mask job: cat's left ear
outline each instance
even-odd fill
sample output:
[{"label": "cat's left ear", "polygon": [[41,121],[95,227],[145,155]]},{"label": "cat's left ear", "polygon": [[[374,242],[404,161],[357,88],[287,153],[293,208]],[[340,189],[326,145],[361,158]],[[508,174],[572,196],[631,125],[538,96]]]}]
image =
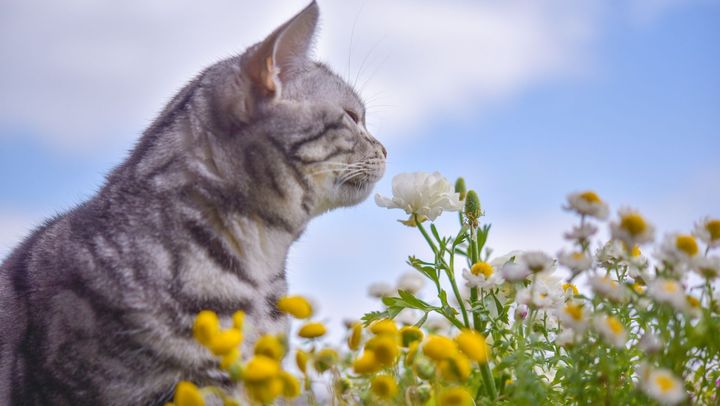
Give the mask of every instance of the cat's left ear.
[{"label": "cat's left ear", "polygon": [[252,81],[257,92],[266,97],[279,98],[281,94],[282,83],[288,80],[301,69],[307,61],[308,53],[312,46],[315,32],[319,17],[319,8],[316,2],[312,1],[308,6],[269,35],[254,51],[248,60],[245,69]]}]

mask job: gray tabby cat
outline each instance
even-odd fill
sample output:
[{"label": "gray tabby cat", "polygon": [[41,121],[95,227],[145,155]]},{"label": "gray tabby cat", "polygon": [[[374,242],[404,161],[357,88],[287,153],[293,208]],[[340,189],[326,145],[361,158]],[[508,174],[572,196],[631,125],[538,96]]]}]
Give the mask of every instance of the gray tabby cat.
[{"label": "gray tabby cat", "polygon": [[228,384],[228,379],[218,368],[213,356],[192,339],[191,328],[195,313],[210,308],[226,319],[237,309],[247,312],[245,339],[251,342],[260,334],[283,332],[288,324],[275,307],[276,299],[287,292],[285,265],[287,251],[312,218],[336,207],[355,205],[365,199],[384,172],[386,150],[365,128],[364,105],[352,88],[324,65],[307,59],[320,11],[314,2],[245,53],[214,64],[183,88],[150,126],[128,158],[108,176],[106,184],[94,198],[49,221],[33,233],[1,264],[0,282],[0,405],[125,405],[160,404],[172,397],[174,384],[183,378],[201,384]]}]

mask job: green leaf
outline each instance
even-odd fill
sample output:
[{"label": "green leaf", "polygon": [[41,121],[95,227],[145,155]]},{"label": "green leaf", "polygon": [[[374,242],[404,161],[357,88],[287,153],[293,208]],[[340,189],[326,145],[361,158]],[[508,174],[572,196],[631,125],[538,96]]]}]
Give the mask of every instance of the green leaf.
[{"label": "green leaf", "polygon": [[436,239],[438,242],[442,242],[442,239],[441,239],[437,230],[434,224],[432,223],[431,223],[430,227],[433,235]]}]

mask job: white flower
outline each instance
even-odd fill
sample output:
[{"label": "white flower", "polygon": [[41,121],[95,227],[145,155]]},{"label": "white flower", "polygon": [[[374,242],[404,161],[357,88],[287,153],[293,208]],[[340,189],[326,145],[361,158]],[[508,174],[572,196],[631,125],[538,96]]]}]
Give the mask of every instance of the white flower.
[{"label": "white flower", "polygon": [[386,283],[380,282],[371,284],[368,288],[368,295],[371,297],[381,299],[385,297],[389,297],[396,294],[396,290],[390,285]]},{"label": "white flower", "polygon": [[558,262],[562,265],[566,267],[575,273],[581,272],[587,270],[591,268],[593,263],[593,258],[590,256],[583,252],[568,252],[563,250],[558,253]]},{"label": "white flower", "polygon": [[695,238],[690,234],[672,233],[665,236],[659,250],[656,253],[656,257],[669,267],[676,271],[681,271],[691,266],[692,260],[699,256],[700,250]]},{"label": "white flower", "polygon": [[548,309],[557,307],[564,302],[564,295],[560,279],[548,273],[538,273],[535,277],[533,282],[528,286],[519,290],[517,294],[516,299],[519,305],[527,305],[532,307]]},{"label": "white flower", "polygon": [[560,346],[565,347],[574,344],[577,338],[577,334],[571,329],[564,329],[561,333],[557,335],[555,339],[555,343]]},{"label": "white flower", "polygon": [[691,265],[693,270],[702,276],[707,279],[712,279],[717,278],[720,274],[720,257],[716,256],[711,256],[707,257],[703,256],[698,256],[693,260]]},{"label": "white flower", "polygon": [[712,219],[708,217],[705,217],[695,224],[693,234],[702,241],[706,243],[710,247],[720,247],[720,219]]},{"label": "white flower", "polygon": [[641,338],[638,343],[638,348],[648,354],[656,353],[663,348],[663,343],[661,339],[655,334],[650,331],[646,331],[644,335]]},{"label": "white flower", "polygon": [[598,230],[596,226],[590,223],[585,223],[581,226],[574,226],[572,230],[564,234],[564,238],[568,240],[575,241],[582,241],[590,239]]},{"label": "white flower", "polygon": [[489,262],[496,269],[500,268],[507,263],[511,263],[516,262],[519,257],[523,254],[523,251],[518,250],[514,250],[509,252],[504,255],[496,257]]},{"label": "white flower", "polygon": [[567,210],[574,211],[582,215],[587,215],[602,220],[607,218],[609,210],[608,206],[595,192],[589,191],[573,193],[567,196],[568,205],[564,207]]},{"label": "white flower", "polygon": [[414,310],[409,308],[403,308],[394,319],[399,323],[405,325],[414,325],[419,319],[418,313]]},{"label": "white flower", "polygon": [[659,303],[669,304],[678,311],[683,311],[687,310],[687,302],[683,286],[675,280],[662,278],[656,278],[648,284],[647,295]]},{"label": "white flower", "polygon": [[494,268],[490,263],[484,262],[478,262],[472,266],[471,270],[465,269],[462,270],[462,276],[466,281],[466,286],[470,288],[494,288],[503,284],[504,280],[500,274],[494,270]]},{"label": "white flower", "polygon": [[621,242],[617,240],[610,240],[597,250],[595,255],[597,260],[599,264],[605,267],[612,266],[623,259],[624,253],[623,246]]},{"label": "white flower", "polygon": [[590,286],[594,292],[605,297],[614,302],[621,302],[625,300],[628,294],[627,290],[616,281],[606,276],[594,276],[589,279]]},{"label": "white flower", "polygon": [[600,336],[609,344],[618,348],[624,348],[627,340],[627,334],[624,326],[613,316],[602,315],[597,317],[593,321],[593,325]]},{"label": "white flower", "polygon": [[425,283],[425,279],[415,271],[409,271],[402,274],[399,278],[397,282],[397,290],[404,290],[414,294],[420,291],[423,287]]},{"label": "white flower", "polygon": [[530,251],[523,253],[520,257],[520,262],[524,263],[530,271],[534,273],[538,273],[550,271],[554,270],[556,266],[554,260],[549,256],[543,252],[539,251]]},{"label": "white flower", "polygon": [[663,405],[674,405],[683,401],[686,397],[686,393],[683,387],[683,382],[674,375],[670,370],[663,368],[654,368],[648,367],[640,376],[640,387],[648,396],[654,399]]},{"label": "white flower", "polygon": [[512,282],[516,282],[521,281],[528,277],[530,273],[529,269],[523,264],[519,263],[508,262],[502,266],[501,271],[503,278],[508,281]]},{"label": "white flower", "polygon": [[418,215],[421,219],[426,217],[433,221],[444,211],[460,211],[464,205],[460,198],[459,193],[455,193],[453,185],[438,172],[431,173],[416,172],[414,173],[402,173],[393,177],[392,184],[393,198],[388,198],[376,193],[375,200],[377,205],[381,207],[403,209],[408,215]]},{"label": "white flower", "polygon": [[588,319],[582,303],[578,303],[573,301],[570,301],[559,307],[557,312],[560,323],[565,326],[579,333],[584,332],[588,324]]},{"label": "white flower", "polygon": [[443,317],[431,317],[424,323],[424,327],[430,331],[437,332],[446,332],[450,330],[451,326],[449,321]]},{"label": "white flower", "polygon": [[654,226],[648,222],[638,211],[630,208],[622,208],[618,210],[619,222],[610,222],[610,227],[612,238],[624,242],[626,246],[631,248],[637,245],[641,245],[652,241],[654,237]]}]

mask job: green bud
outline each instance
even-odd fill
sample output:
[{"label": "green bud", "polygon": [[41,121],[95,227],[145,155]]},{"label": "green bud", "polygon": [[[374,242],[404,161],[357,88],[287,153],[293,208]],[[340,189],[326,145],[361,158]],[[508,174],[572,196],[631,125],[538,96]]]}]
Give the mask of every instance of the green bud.
[{"label": "green bud", "polygon": [[419,404],[424,404],[428,402],[432,395],[432,389],[430,385],[424,384],[416,388],[415,389],[412,398]]},{"label": "green bud", "polygon": [[421,358],[416,361],[415,368],[417,374],[420,378],[425,380],[429,380],[434,377],[435,372],[435,368],[430,362],[430,361],[424,358]]},{"label": "green bud", "polygon": [[464,178],[460,177],[456,180],[455,185],[455,192],[460,194],[460,200],[464,200],[466,196],[466,191],[467,191],[465,182]]},{"label": "green bud", "polygon": [[472,224],[476,226],[477,224],[477,220],[482,214],[480,202],[479,198],[477,194],[474,190],[467,191],[465,202],[465,215]]},{"label": "green bud", "polygon": [[345,393],[353,387],[352,383],[349,379],[345,378],[340,378],[342,379],[337,380],[335,386],[337,392],[341,394]]}]

